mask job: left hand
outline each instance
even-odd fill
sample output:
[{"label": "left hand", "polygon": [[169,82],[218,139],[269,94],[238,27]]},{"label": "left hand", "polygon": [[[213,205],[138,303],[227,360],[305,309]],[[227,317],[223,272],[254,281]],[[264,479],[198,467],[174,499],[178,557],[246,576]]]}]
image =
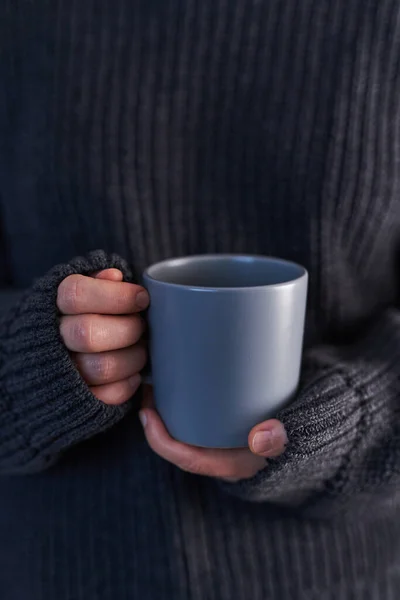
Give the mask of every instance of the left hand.
[{"label": "left hand", "polygon": [[151,386],[145,386],[143,406],[139,414],[144,430],[147,441],[154,452],[184,471],[199,475],[223,479],[232,482],[250,478],[266,466],[266,459],[276,457],[283,453],[287,444],[287,436],[283,424],[275,419],[268,420],[256,426],[250,431],[248,439],[249,447],[236,449],[209,449],[190,446],[175,440],[168,433],[154,406]]}]

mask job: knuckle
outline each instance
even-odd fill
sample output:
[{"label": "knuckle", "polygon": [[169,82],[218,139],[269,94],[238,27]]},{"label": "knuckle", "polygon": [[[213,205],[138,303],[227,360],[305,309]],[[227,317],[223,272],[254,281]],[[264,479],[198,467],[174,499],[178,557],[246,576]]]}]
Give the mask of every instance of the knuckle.
[{"label": "knuckle", "polygon": [[92,316],[84,316],[74,320],[72,327],[72,336],[75,343],[82,351],[91,351],[95,350],[95,346],[93,338],[93,329],[94,325]]},{"label": "knuckle", "polygon": [[122,283],[119,288],[119,293],[115,295],[114,299],[116,307],[116,312],[121,313],[126,312],[127,307],[133,308],[134,304],[134,299],[131,291],[126,283]]},{"label": "knuckle", "polygon": [[115,361],[110,355],[106,354],[102,356],[100,355],[89,355],[85,360],[85,369],[88,373],[91,379],[99,383],[106,383],[112,380],[113,375],[115,371]]},{"label": "knuckle", "polygon": [[62,312],[73,313],[71,314],[77,313],[82,310],[84,297],[84,277],[80,275],[71,275],[63,280],[59,286],[58,291],[58,297],[57,302],[59,307]]},{"label": "knuckle", "polygon": [[98,379],[104,382],[110,381],[115,370],[115,362],[109,354],[99,357],[94,362],[94,373]]}]

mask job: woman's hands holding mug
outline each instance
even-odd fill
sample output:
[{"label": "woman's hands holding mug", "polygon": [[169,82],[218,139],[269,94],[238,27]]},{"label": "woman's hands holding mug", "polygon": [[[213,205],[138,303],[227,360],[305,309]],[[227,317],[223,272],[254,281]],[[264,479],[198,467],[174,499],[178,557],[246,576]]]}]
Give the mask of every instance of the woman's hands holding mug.
[{"label": "woman's hands holding mug", "polygon": [[[99,400],[109,405],[117,405],[128,401],[137,390],[141,383],[140,371],[144,368],[147,358],[146,346],[141,340],[146,326],[139,313],[148,307],[149,298],[145,288],[124,282],[122,273],[116,269],[108,269],[89,277],[78,275],[70,275],[59,285],[57,303],[61,314],[60,333],[82,377]],[[265,466],[267,458],[277,457],[284,451],[287,440],[285,429],[279,421],[272,419],[258,425],[249,433],[249,448],[226,450],[199,448],[184,444],[173,439],[168,433],[154,406],[151,386],[145,386],[144,402],[140,415],[147,440],[152,450],[161,457],[187,472],[234,481],[252,477]]]},{"label": "woman's hands holding mug", "polygon": [[235,449],[212,449],[195,447],[184,444],[173,439],[168,433],[154,406],[151,386],[145,386],[144,401],[140,416],[147,440],[153,451],[182,470],[195,474],[223,479],[232,482],[253,477],[259,471],[266,466],[266,459],[276,457],[284,452],[287,442],[287,436],[283,425],[276,419],[268,420],[254,427],[249,434],[248,441],[250,447]]},{"label": "woman's hands holding mug", "polygon": [[138,388],[141,382],[140,372],[145,365],[147,359],[146,346],[140,341],[145,329],[145,324],[139,313],[147,308],[149,300],[146,290],[140,286],[124,282],[122,273],[116,269],[108,269],[89,277],[74,275],[67,277],[58,288],[57,306],[61,313],[60,333],[80,373],[94,395],[105,404],[114,405],[122,404],[131,398]]}]

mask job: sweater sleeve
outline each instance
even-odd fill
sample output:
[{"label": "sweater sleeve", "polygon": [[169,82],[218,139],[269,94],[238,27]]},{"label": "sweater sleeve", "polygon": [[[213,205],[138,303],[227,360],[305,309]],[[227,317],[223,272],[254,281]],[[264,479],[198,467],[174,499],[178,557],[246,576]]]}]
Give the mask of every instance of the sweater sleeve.
[{"label": "sweater sleeve", "polygon": [[0,473],[17,473],[34,472],[45,468],[56,460],[58,455],[73,445],[109,428],[123,417],[130,406],[107,406],[96,399],[78,373],[59,334],[59,318],[56,303],[58,285],[66,277],[74,273],[87,274],[106,268],[117,267],[123,272],[125,280],[131,281],[131,274],[125,262],[115,255],[107,255],[101,251],[96,251],[84,258],[77,258],[68,264],[58,266],[36,282],[30,290],[22,293],[7,291],[0,293]]},{"label": "sweater sleeve", "polygon": [[389,309],[363,336],[352,344],[341,347],[326,346],[312,349],[306,353],[304,364],[304,380],[296,400],[277,415],[287,429],[289,443],[285,453],[277,459],[269,461],[265,468],[252,479],[233,484],[222,484],[227,491],[243,499],[256,502],[269,502],[294,508],[306,516],[322,518],[354,511],[371,515],[381,505],[386,509],[400,500],[400,312]]}]

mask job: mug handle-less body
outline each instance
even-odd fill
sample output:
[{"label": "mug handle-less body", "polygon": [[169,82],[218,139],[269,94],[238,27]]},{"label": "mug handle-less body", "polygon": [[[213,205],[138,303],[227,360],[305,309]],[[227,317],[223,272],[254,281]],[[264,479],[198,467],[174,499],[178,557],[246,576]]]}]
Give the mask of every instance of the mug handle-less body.
[{"label": "mug handle-less body", "polygon": [[[246,446],[249,430],[291,400],[298,383],[304,323],[307,286],[307,273],[304,268],[278,259],[251,258],[256,261],[255,275],[264,273],[264,262],[270,267],[267,273],[277,283],[265,281],[263,285],[228,287],[195,286],[188,280],[180,280],[177,274],[167,272],[164,278],[145,277],[145,286],[149,291],[151,305],[147,314],[149,327],[145,334],[149,345],[149,361],[142,373],[143,382],[155,386],[156,405],[165,424],[172,437],[185,443],[207,448],[230,448]],[[247,268],[250,259],[214,256],[186,259],[193,267],[208,267],[208,263],[217,261],[219,270],[232,260],[241,264],[235,265],[240,275]],[[172,267],[178,269],[185,267],[185,260],[180,258],[179,265],[172,261]],[[288,270],[287,277],[277,277],[282,269]],[[236,344],[238,335],[242,341]]]}]

